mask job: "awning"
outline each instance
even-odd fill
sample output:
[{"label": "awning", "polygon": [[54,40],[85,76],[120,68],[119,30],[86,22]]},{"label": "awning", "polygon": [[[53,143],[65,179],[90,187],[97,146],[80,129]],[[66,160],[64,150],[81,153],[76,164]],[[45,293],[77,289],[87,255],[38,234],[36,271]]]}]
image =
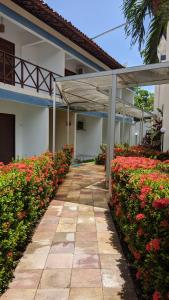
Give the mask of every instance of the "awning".
[{"label": "awning", "polygon": [[[109,112],[109,95],[112,85],[112,75],[116,73],[117,79],[117,88],[130,88],[139,86],[163,84],[165,83],[169,83],[169,62],[158,64],[127,68],[101,72],[77,75],[59,78],[56,78],[56,82],[63,99],[66,105],[69,104],[71,108],[76,110],[83,111],[92,111]],[[131,103],[127,102],[125,98],[116,97],[116,113],[122,114],[125,106],[125,115],[139,119],[143,118],[142,117],[142,111],[136,107]],[[153,115],[150,113],[144,112],[144,117],[147,117]]]}]

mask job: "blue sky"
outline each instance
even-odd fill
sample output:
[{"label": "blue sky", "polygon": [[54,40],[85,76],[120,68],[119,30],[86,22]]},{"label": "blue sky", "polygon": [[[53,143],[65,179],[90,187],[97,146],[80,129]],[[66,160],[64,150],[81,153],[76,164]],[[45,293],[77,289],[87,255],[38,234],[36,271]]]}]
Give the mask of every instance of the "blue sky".
[{"label": "blue sky", "polygon": [[[90,37],[92,37],[106,30],[116,26],[125,22],[124,17],[122,11],[122,0],[104,0],[106,1],[96,0],[45,0],[48,4],[69,21]],[[121,28],[115,31],[97,39],[96,42],[107,52],[121,63],[129,66],[138,65],[142,64],[142,60],[139,53],[137,45],[131,48],[130,45],[130,39],[125,37],[124,28]]]}]

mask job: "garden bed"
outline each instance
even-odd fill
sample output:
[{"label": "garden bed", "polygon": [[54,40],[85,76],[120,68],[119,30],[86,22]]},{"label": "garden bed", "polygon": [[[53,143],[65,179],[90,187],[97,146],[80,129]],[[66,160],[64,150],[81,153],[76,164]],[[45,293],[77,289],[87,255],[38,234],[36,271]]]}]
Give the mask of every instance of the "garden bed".
[{"label": "garden bed", "polygon": [[34,157],[6,165],[0,164],[0,212],[1,216],[0,221],[0,238],[1,242],[0,247],[0,294],[4,291],[13,275],[13,271],[26,246],[30,240],[31,235],[36,224],[45,211],[50,201],[55,195],[59,184],[63,181],[65,176],[68,171],[71,160],[71,149],[66,147],[61,151],[56,153],[54,161],[51,153],[47,153],[38,157]]},{"label": "garden bed", "polygon": [[169,177],[168,175],[169,165],[168,161],[162,163],[157,160],[139,157],[118,157],[113,161],[112,170],[112,179],[113,197],[110,203],[114,219],[123,238],[128,250],[128,256],[132,267],[135,271],[135,275],[141,286],[142,290],[142,298],[155,300],[162,299],[169,299],[169,278],[168,274],[169,266]]}]

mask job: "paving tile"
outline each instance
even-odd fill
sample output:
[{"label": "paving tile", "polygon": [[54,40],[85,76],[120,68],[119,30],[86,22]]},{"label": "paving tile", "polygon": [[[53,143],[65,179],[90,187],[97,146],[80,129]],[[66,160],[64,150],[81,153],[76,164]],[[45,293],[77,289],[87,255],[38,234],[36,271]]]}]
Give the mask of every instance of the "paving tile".
[{"label": "paving tile", "polygon": [[64,288],[68,288],[70,287],[71,269],[57,269],[53,270],[49,269],[51,270],[44,270],[42,276],[39,287],[43,289]]},{"label": "paving tile", "polygon": [[83,269],[85,268],[89,269],[100,268],[100,259],[98,255],[94,254],[95,255],[91,254],[75,254],[74,257],[73,264],[73,268],[79,268]]},{"label": "paving tile", "polygon": [[116,254],[118,255],[121,250],[119,246],[120,245],[116,245],[109,242],[99,241],[98,240],[98,245],[99,253],[104,254]]},{"label": "paving tile", "polygon": [[57,242],[59,243],[55,243],[54,246],[53,244],[50,250],[50,253],[74,253],[74,249],[75,247],[74,242]]},{"label": "paving tile", "polygon": [[77,232],[96,232],[96,225],[94,224],[77,224]]},{"label": "paving tile", "polygon": [[101,281],[101,277],[100,270],[98,269],[74,269],[72,270],[71,287],[101,287],[102,285]]},{"label": "paving tile", "polygon": [[76,238],[75,236],[76,241],[97,241],[97,233],[95,232],[76,232]]},{"label": "paving tile", "polygon": [[[36,289],[28,289],[24,288],[26,289],[8,289],[5,294],[2,295],[0,299],[3,300],[24,300],[22,299],[27,300],[34,300],[35,292],[36,294]],[[23,297],[24,294],[24,299]]]},{"label": "paving tile", "polygon": [[69,300],[103,300],[103,296],[102,289],[100,288],[71,288],[70,293]]},{"label": "paving tile", "polygon": [[77,223],[78,224],[95,224],[95,218],[93,217],[88,216],[90,217],[87,216],[80,216],[79,218],[78,216]]},{"label": "paving tile", "polygon": [[76,232],[76,224],[59,224],[56,231],[59,232]]},{"label": "paving tile", "polygon": [[110,288],[103,288],[103,290],[104,300],[122,300],[120,299],[129,300],[138,300],[138,299],[134,290],[133,289],[129,289],[125,287],[120,288],[122,289]]},{"label": "paving tile", "polygon": [[75,241],[75,233],[73,232],[56,232],[54,236],[52,244],[54,244],[60,242],[71,242]]},{"label": "paving tile", "polygon": [[59,221],[59,224],[72,224],[76,223],[77,219],[76,217],[74,218],[67,218],[61,217]]},{"label": "paving tile", "polygon": [[28,271],[15,272],[14,276],[15,276],[13,280],[10,284],[9,287],[13,289],[36,289],[38,286],[42,272],[42,270],[26,270]]},{"label": "paving tile", "polygon": [[98,252],[98,243],[94,241],[77,241],[75,244],[75,254],[97,254]]},{"label": "paving tile", "polygon": [[55,269],[60,268],[60,269],[64,268],[68,269],[72,268],[73,260],[73,254],[69,253],[58,253],[56,254],[49,254],[46,262],[45,269]]},{"label": "paving tile", "polygon": [[110,269],[101,269],[102,281],[103,287],[106,288],[117,288],[119,289],[123,287],[125,283],[125,279],[118,273],[117,274],[114,270]]},{"label": "paving tile", "polygon": [[47,253],[45,254],[25,254],[21,259],[16,269],[17,271],[24,270],[42,269],[44,268],[48,254]]},{"label": "paving tile", "polygon": [[119,269],[122,265],[127,266],[127,262],[126,264],[124,256],[120,253],[116,255],[108,254],[100,254],[100,256],[101,268],[106,269],[113,269],[115,267],[119,267]]},{"label": "paving tile", "polygon": [[68,218],[66,217],[71,218],[77,217],[78,213],[77,211],[70,211],[64,210],[66,211],[62,211],[61,216],[61,217],[65,217]]},{"label": "paving tile", "polygon": [[38,289],[36,295],[35,300],[68,300],[69,298],[69,289],[67,288],[60,288],[56,289]]},{"label": "paving tile", "polygon": [[49,253],[50,247],[49,245],[44,245],[44,243],[42,242],[32,242],[34,243],[30,243],[26,249],[25,254],[32,254],[39,255],[37,254],[42,255],[47,255]]}]

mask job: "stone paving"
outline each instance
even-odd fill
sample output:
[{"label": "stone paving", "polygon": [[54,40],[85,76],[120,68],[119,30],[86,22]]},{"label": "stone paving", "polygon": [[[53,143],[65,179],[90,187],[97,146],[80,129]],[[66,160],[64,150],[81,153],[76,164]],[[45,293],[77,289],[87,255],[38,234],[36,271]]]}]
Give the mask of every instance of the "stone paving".
[{"label": "stone paving", "polygon": [[120,246],[115,228],[111,218],[107,203],[107,191],[101,186],[104,179],[104,171],[102,166],[96,166],[90,163],[76,167],[72,167],[64,183],[60,187],[56,198],[51,202],[49,207],[36,229],[31,242],[28,246],[15,271],[14,278],[5,294],[1,296],[1,300],[108,300],[115,300],[124,299],[133,300],[137,299],[127,265]]}]

